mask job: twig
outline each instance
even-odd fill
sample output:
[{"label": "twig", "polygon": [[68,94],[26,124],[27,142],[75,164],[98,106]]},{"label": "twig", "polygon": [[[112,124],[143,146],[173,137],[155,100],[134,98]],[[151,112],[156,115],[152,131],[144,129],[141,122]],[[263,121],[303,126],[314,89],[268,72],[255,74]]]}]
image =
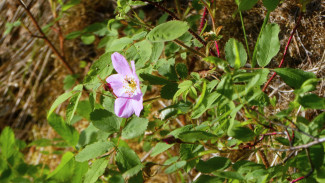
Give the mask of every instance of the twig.
[{"label": "twig", "polygon": [[[296,31],[296,30],[300,24],[302,16],[302,13],[300,13],[300,15],[295,26],[292,31],[288,41],[286,45],[282,59],[278,67],[281,68],[282,65],[287,54],[287,51],[291,42],[293,36]],[[278,73],[274,72],[270,79],[267,82],[263,88],[262,90],[264,93],[269,84],[272,80],[277,74]]]},{"label": "twig", "polygon": [[294,146],[287,149],[283,149],[269,148],[268,149],[275,151],[285,152],[285,151],[300,150],[298,149],[308,148],[314,145],[325,142],[325,137],[323,138],[316,139],[316,140],[306,144],[297,146]]},{"label": "twig", "polygon": [[17,0],[20,4],[25,10],[28,16],[31,18],[32,22],[38,31],[41,35],[41,38],[45,40],[45,41],[52,50],[53,52],[59,59],[68,70],[71,74],[75,74],[75,73],[71,67],[68,63],[55,47],[42,30],[38,23],[37,22],[35,18],[32,14],[28,8],[22,0]]}]

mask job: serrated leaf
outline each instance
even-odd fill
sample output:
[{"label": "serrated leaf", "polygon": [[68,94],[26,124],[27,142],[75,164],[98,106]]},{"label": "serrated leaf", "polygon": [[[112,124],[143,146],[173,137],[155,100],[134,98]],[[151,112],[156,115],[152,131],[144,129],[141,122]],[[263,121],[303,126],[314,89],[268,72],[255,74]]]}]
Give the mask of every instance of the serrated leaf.
[{"label": "serrated leaf", "polygon": [[95,160],[90,168],[87,172],[85,176],[84,183],[92,183],[96,182],[99,177],[105,172],[105,168],[107,167],[109,160],[105,159],[106,158],[103,158]]},{"label": "serrated leaf", "polygon": [[184,141],[187,142],[193,142],[203,140],[208,140],[217,138],[217,136],[213,134],[203,131],[188,131],[184,132],[180,134],[179,133],[179,138]]},{"label": "serrated leaf", "polygon": [[201,172],[204,173],[210,173],[217,170],[223,170],[227,168],[231,165],[231,161],[227,158],[223,157],[214,157],[206,161],[204,161],[200,160],[198,164],[196,165],[196,169]]},{"label": "serrated leaf", "polygon": [[66,141],[69,145],[74,146],[78,143],[79,138],[79,134],[77,130],[72,126],[69,125],[65,123],[62,117],[56,114],[52,114],[48,117],[48,121],[51,127]]},{"label": "serrated leaf", "polygon": [[233,85],[234,87],[232,80],[231,75],[227,74],[228,75],[225,75],[219,83],[216,89],[217,92],[223,95],[229,99],[232,99],[233,93],[234,92]]},{"label": "serrated leaf", "polygon": [[169,174],[176,171],[177,170],[184,167],[186,165],[186,161],[180,161],[176,163],[175,163],[168,167],[165,171],[165,173]]},{"label": "serrated leaf", "polygon": [[316,78],[315,74],[314,74],[310,72],[306,72],[302,70],[298,69],[288,68],[276,68],[275,70],[276,72],[286,84],[295,89],[299,89],[303,83],[307,80],[312,78]]},{"label": "serrated leaf", "polygon": [[214,92],[212,93],[206,94],[206,95],[203,100],[201,105],[192,112],[191,117],[192,119],[196,119],[198,118],[206,111],[210,108],[211,108],[212,104],[221,96],[219,93]]},{"label": "serrated leaf", "polygon": [[177,92],[178,88],[178,87],[177,83],[171,83],[166,85],[161,89],[161,93],[160,93],[162,98],[167,99],[173,99],[174,94]]},{"label": "serrated leaf", "polygon": [[162,42],[156,42],[152,43],[152,50],[151,59],[150,57],[151,62],[155,63],[160,57],[163,51],[164,47],[164,43]]},{"label": "serrated leaf", "polygon": [[271,12],[271,11],[275,10],[275,9],[279,3],[279,0],[263,0],[263,4],[267,9],[267,10]]},{"label": "serrated leaf", "polygon": [[135,152],[131,149],[128,147],[123,146],[118,148],[118,151],[116,155],[116,163],[120,171],[124,173],[125,172],[138,165],[142,163],[141,162],[139,158]]},{"label": "serrated leaf", "polygon": [[17,150],[14,148],[15,144],[15,136],[13,131],[9,126],[5,127],[1,133],[0,139],[1,155],[4,159],[7,159],[13,155],[13,153]]},{"label": "serrated leaf", "polygon": [[160,142],[158,143],[157,143],[155,147],[153,149],[151,153],[151,155],[152,157],[157,155],[167,150],[173,146],[175,144],[167,144],[164,142]]},{"label": "serrated leaf", "polygon": [[98,78],[98,77],[104,80],[112,73],[113,69],[113,67],[111,59],[111,53],[109,52],[110,53],[106,53],[99,57],[99,59],[94,62],[91,67],[89,71],[85,77],[84,82],[86,84],[91,84],[95,83],[96,84],[100,83],[100,81]]},{"label": "serrated leaf", "polygon": [[154,75],[143,73],[141,75],[140,73],[140,77],[145,81],[147,81],[150,83],[148,84],[155,85],[163,85],[168,84],[171,82],[165,79]]},{"label": "serrated leaf", "polygon": [[139,164],[137,165],[123,173],[122,177],[123,175],[123,178],[127,179],[125,178],[129,178],[139,173],[144,166],[143,164]]},{"label": "serrated leaf", "polygon": [[139,40],[143,38],[147,35],[147,32],[146,31],[142,31],[132,36],[132,39],[135,40]]},{"label": "serrated leaf", "polygon": [[139,136],[143,134],[147,128],[147,127],[149,120],[144,118],[133,117],[131,121],[130,120],[126,126],[122,131],[122,138],[127,139],[131,139]]},{"label": "serrated leaf", "polygon": [[145,66],[146,62],[149,61],[152,51],[152,44],[148,40],[145,40],[138,42],[131,46],[126,52],[127,60],[134,60],[135,62],[136,69],[141,68],[144,66]]},{"label": "serrated leaf", "polygon": [[75,156],[76,161],[81,162],[87,161],[91,159],[95,158],[111,150],[114,146],[115,145],[111,142],[104,142],[98,141],[98,142],[88,145],[81,151]]},{"label": "serrated leaf", "polygon": [[82,92],[78,92],[80,93],[77,93],[72,96],[66,109],[66,123],[70,124],[71,121],[74,116],[74,114],[77,108]]},{"label": "serrated leaf", "polygon": [[240,11],[244,11],[249,10],[259,1],[257,0],[240,0],[240,1],[238,5],[238,10]]},{"label": "serrated leaf", "polygon": [[298,101],[298,103],[302,105],[302,106],[306,108],[317,109],[325,109],[325,99],[324,97],[320,97],[315,94],[311,93],[310,94],[306,94],[302,96],[299,96]]},{"label": "serrated leaf", "polygon": [[120,122],[116,116],[116,115],[104,109],[95,109],[90,115],[90,119],[94,126],[100,130],[110,133],[113,133],[119,131],[120,127]]},{"label": "serrated leaf", "polygon": [[237,69],[245,65],[247,60],[247,55],[244,47],[242,43],[239,42],[233,38],[232,38],[227,41],[225,48],[226,59],[230,65],[231,66]]},{"label": "serrated leaf", "polygon": [[280,44],[278,36],[280,29],[278,25],[274,23],[270,24],[267,24],[263,30],[263,31],[259,40],[259,42],[257,48],[257,54],[256,56],[259,66],[264,67],[269,64],[272,58],[278,53],[280,48]]},{"label": "serrated leaf", "polygon": [[185,22],[176,20],[172,21],[171,21],[164,23],[163,23],[157,26],[149,32],[146,38],[151,41],[154,42],[158,42],[171,41],[183,35],[189,29],[189,25]]},{"label": "serrated leaf", "polygon": [[179,76],[183,79],[184,79],[186,78],[188,74],[188,70],[186,65],[182,63],[180,63],[176,65],[176,71]]},{"label": "serrated leaf", "polygon": [[133,40],[130,38],[126,37],[122,37],[122,38],[114,40],[111,44],[109,48],[107,49],[111,52],[117,51],[121,51],[129,44],[133,43]]}]

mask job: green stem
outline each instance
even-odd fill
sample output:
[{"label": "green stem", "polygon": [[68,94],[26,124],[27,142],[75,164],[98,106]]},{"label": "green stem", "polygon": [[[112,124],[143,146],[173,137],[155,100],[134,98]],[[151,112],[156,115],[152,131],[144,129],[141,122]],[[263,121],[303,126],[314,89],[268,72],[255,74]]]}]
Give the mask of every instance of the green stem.
[{"label": "green stem", "polygon": [[259,42],[259,40],[261,36],[261,34],[263,30],[266,25],[266,24],[268,21],[270,13],[270,11],[268,11],[266,15],[262,26],[257,40],[255,45],[252,59],[252,63],[251,64],[253,69],[255,66],[257,61],[256,60],[257,47]]},{"label": "green stem", "polygon": [[241,11],[239,11],[239,13],[241,21],[243,31],[246,45],[247,49],[247,51],[249,59],[251,58],[251,57],[248,44],[246,33],[243,19]]}]

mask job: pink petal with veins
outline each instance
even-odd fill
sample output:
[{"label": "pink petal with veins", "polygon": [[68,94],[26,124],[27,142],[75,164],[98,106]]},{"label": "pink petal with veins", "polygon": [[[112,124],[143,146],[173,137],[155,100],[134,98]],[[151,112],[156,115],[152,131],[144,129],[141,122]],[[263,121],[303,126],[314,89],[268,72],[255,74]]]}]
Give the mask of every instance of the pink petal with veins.
[{"label": "pink petal with veins", "polygon": [[117,73],[124,75],[132,75],[132,72],[129,65],[127,61],[124,57],[125,56],[123,56],[117,52],[116,52],[112,54],[111,57],[114,69],[118,72]]}]

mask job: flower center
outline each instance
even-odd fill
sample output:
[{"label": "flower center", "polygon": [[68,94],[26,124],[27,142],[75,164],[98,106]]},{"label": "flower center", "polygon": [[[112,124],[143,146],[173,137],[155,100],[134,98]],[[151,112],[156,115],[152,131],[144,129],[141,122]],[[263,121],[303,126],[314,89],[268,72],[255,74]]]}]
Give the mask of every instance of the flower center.
[{"label": "flower center", "polygon": [[135,93],[137,89],[137,84],[133,77],[131,77],[125,76],[124,80],[123,81],[124,84],[123,87],[125,89],[125,93],[126,93],[130,96],[128,97],[132,97]]}]

